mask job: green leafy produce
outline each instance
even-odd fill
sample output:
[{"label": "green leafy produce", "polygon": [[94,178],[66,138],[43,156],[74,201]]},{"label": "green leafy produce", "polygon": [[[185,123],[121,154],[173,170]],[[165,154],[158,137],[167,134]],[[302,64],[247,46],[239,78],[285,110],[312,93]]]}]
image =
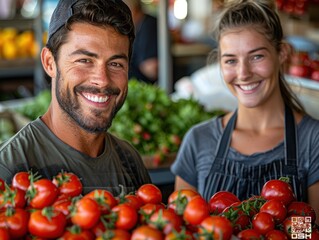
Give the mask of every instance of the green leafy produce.
[{"label": "green leafy produce", "polygon": [[208,112],[204,110],[203,106],[193,99],[182,99],[174,102],[165,91],[157,86],[143,83],[135,80],[130,80],[127,98],[122,108],[118,113],[113,121],[110,131],[121,138],[125,139],[132,143],[142,155],[157,155],[164,156],[170,153],[176,153],[180,145],[182,139],[187,130],[195,124],[208,119],[218,114],[224,113],[219,110]]},{"label": "green leafy produce", "polygon": [[51,100],[51,94],[50,90],[43,90],[43,91],[38,94],[38,95],[34,97],[34,100],[25,104],[17,109],[15,110],[31,120],[33,120],[42,115],[46,112]]},{"label": "green leafy produce", "polygon": [[14,123],[11,119],[3,117],[0,117],[0,143],[6,140],[15,134],[15,127]]},{"label": "green leafy produce", "polygon": [[[205,111],[203,107],[194,99],[181,99],[177,101],[173,101],[167,93],[161,88],[155,85],[146,84],[133,79],[129,81],[129,88],[127,98],[122,108],[117,114],[109,131],[120,138],[128,140],[143,155],[154,155],[158,156],[162,159],[169,154],[177,152],[183,137],[187,130],[195,124],[208,119],[212,117],[224,113],[220,110],[209,112]],[[45,90],[35,97],[33,101],[24,105],[16,111],[32,120],[45,113],[49,105],[51,99],[50,90]]]}]

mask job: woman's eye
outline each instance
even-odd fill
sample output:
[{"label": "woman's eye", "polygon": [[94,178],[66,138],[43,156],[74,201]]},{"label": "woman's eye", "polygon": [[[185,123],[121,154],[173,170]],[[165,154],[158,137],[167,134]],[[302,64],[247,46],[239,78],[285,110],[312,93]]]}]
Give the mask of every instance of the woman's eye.
[{"label": "woman's eye", "polygon": [[253,60],[258,60],[263,58],[263,55],[259,54],[260,55],[254,55],[252,59]]},{"label": "woman's eye", "polygon": [[225,64],[234,64],[236,61],[233,59],[227,59],[229,60],[225,60]]}]

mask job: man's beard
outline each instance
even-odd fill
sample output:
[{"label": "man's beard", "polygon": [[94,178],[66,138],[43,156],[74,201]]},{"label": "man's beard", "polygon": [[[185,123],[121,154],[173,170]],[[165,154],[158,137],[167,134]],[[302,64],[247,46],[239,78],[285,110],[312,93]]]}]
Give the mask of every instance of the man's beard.
[{"label": "man's beard", "polygon": [[[121,108],[123,106],[127,93],[126,92],[120,102],[113,107],[110,117],[103,120],[102,118],[104,113],[103,111],[95,109],[96,110],[91,110],[91,116],[93,113],[95,121],[91,119],[81,111],[81,107],[78,101],[74,98],[72,98],[72,95],[69,89],[63,90],[62,87],[62,83],[64,80],[61,76],[60,70],[57,66],[56,88],[55,92],[57,100],[61,108],[69,118],[71,120],[76,122],[80,127],[86,131],[93,133],[98,133],[105,132],[111,127],[112,121],[116,114]],[[85,88],[86,92],[97,93],[101,91],[96,88],[83,87],[79,86],[74,89],[73,96],[77,95],[78,89],[84,90]],[[114,96],[119,94],[120,90],[117,88],[108,88],[102,92],[113,95]]]}]

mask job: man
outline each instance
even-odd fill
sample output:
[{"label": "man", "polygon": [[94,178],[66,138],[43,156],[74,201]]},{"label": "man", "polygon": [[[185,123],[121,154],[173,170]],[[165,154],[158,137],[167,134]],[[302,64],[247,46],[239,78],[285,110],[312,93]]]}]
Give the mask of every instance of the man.
[{"label": "man", "polygon": [[120,0],[60,0],[52,16],[49,28],[47,45],[42,49],[41,56],[42,64],[46,73],[51,77],[52,87],[52,100],[47,112],[42,116],[27,125],[12,138],[0,146],[0,177],[9,183],[16,172],[29,170],[36,171],[46,178],[51,178],[62,170],[72,172],[81,178],[85,193],[97,188],[109,190],[115,195],[132,192],[145,183],[150,183],[150,178],[137,151],[127,142],[121,140],[107,132],[117,111],[121,108],[127,95],[129,62],[131,55],[134,38],[134,26],[129,8]]},{"label": "man", "polygon": [[134,42],[131,62],[129,74],[129,78],[134,78],[140,81],[152,84],[158,80],[158,54],[157,25],[157,19],[154,17],[144,12],[141,4],[140,0],[124,0],[130,9],[132,13],[133,21],[135,26],[136,32],[136,38]]}]

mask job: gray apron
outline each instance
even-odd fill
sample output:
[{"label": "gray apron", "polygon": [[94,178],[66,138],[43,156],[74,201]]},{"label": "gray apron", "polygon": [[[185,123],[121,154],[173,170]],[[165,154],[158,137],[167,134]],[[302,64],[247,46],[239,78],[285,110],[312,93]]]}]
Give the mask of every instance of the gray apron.
[{"label": "gray apron", "polygon": [[259,196],[263,185],[269,180],[274,179],[278,179],[281,177],[288,177],[298,200],[303,201],[307,201],[307,187],[305,179],[298,172],[297,164],[296,131],[294,119],[291,109],[286,106],[285,111],[285,159],[277,159],[268,164],[253,166],[234,161],[230,161],[227,159],[227,155],[230,144],[232,132],[236,123],[237,111],[233,114],[224,131],[220,141],[215,160],[208,175],[205,180],[205,184],[203,196],[208,200],[215,193],[222,190],[226,190],[232,192],[241,200],[247,199],[254,195]]}]

